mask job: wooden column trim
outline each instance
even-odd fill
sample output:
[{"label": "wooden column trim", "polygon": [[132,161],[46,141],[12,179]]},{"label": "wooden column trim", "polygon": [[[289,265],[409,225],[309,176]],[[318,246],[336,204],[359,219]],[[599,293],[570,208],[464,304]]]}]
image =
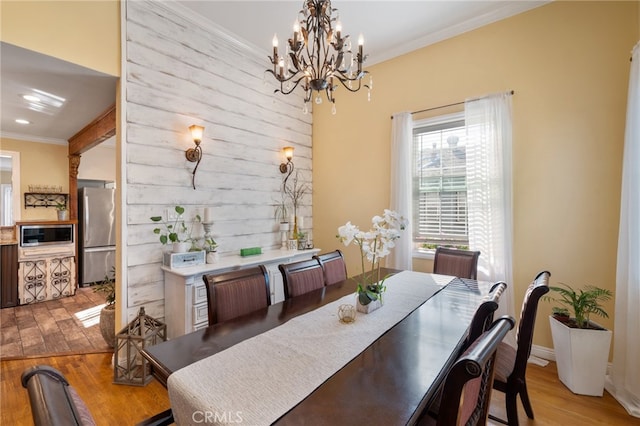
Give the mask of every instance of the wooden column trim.
[{"label": "wooden column trim", "polygon": [[[69,176],[69,200],[68,207],[71,219],[78,219],[78,201],[77,182],[78,170],[81,158],[81,154],[96,146],[105,140],[116,135],[116,104],[113,105],[68,140]],[[76,231],[76,254],[75,258],[76,272],[76,286],[82,280],[79,276],[78,259],[80,254],[78,251],[79,243],[77,240],[77,228]]]}]

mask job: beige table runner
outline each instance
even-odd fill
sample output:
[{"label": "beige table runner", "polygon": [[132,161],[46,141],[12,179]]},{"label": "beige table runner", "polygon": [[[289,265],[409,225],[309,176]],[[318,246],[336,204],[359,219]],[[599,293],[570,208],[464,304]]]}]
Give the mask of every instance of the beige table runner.
[{"label": "beige table runner", "polygon": [[337,316],[338,306],[345,303],[355,304],[355,294],[349,295],[306,314],[294,318],[282,325],[177,371],[170,376],[167,384],[174,417],[177,425],[202,424],[224,424],[269,425],[297,404],[383,334],[451,281],[454,277],[404,271],[387,279],[383,307],[369,314],[358,313],[355,323],[345,325],[340,323]]}]

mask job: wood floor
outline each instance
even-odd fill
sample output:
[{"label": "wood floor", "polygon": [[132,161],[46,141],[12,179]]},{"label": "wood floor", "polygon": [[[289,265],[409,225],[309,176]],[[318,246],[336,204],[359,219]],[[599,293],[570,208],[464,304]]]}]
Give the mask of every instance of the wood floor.
[{"label": "wood floor", "polygon": [[[32,425],[29,402],[26,391],[20,384],[20,374],[27,368],[33,365],[44,364],[51,365],[62,372],[84,400],[99,425],[132,425],[169,407],[169,400],[165,389],[155,379],[145,387],[138,387],[112,384],[113,373],[110,354],[87,354],[16,360],[4,360],[0,362],[0,425]],[[520,425],[640,425],[640,419],[632,417],[607,393],[601,398],[574,395],[559,382],[554,362],[545,367],[530,365],[527,371],[529,390],[536,417],[535,421],[529,420],[519,405]],[[504,418],[504,400],[501,393],[494,391],[491,413]],[[489,425],[500,425],[491,421]]]}]

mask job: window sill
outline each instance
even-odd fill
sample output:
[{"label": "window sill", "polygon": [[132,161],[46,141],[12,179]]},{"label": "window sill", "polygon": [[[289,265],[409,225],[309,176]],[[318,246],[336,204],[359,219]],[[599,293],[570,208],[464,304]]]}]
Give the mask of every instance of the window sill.
[{"label": "window sill", "polygon": [[433,260],[435,256],[435,250],[423,250],[425,251],[419,250],[413,250],[412,254],[412,258],[424,259]]}]

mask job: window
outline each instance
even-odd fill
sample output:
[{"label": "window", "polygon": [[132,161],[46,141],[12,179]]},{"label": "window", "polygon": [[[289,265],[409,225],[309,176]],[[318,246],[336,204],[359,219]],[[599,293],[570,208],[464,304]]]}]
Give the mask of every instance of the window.
[{"label": "window", "polygon": [[464,114],[460,113],[415,122],[413,133],[413,198],[414,248],[421,250],[433,249],[439,245],[468,248],[466,153]]}]

